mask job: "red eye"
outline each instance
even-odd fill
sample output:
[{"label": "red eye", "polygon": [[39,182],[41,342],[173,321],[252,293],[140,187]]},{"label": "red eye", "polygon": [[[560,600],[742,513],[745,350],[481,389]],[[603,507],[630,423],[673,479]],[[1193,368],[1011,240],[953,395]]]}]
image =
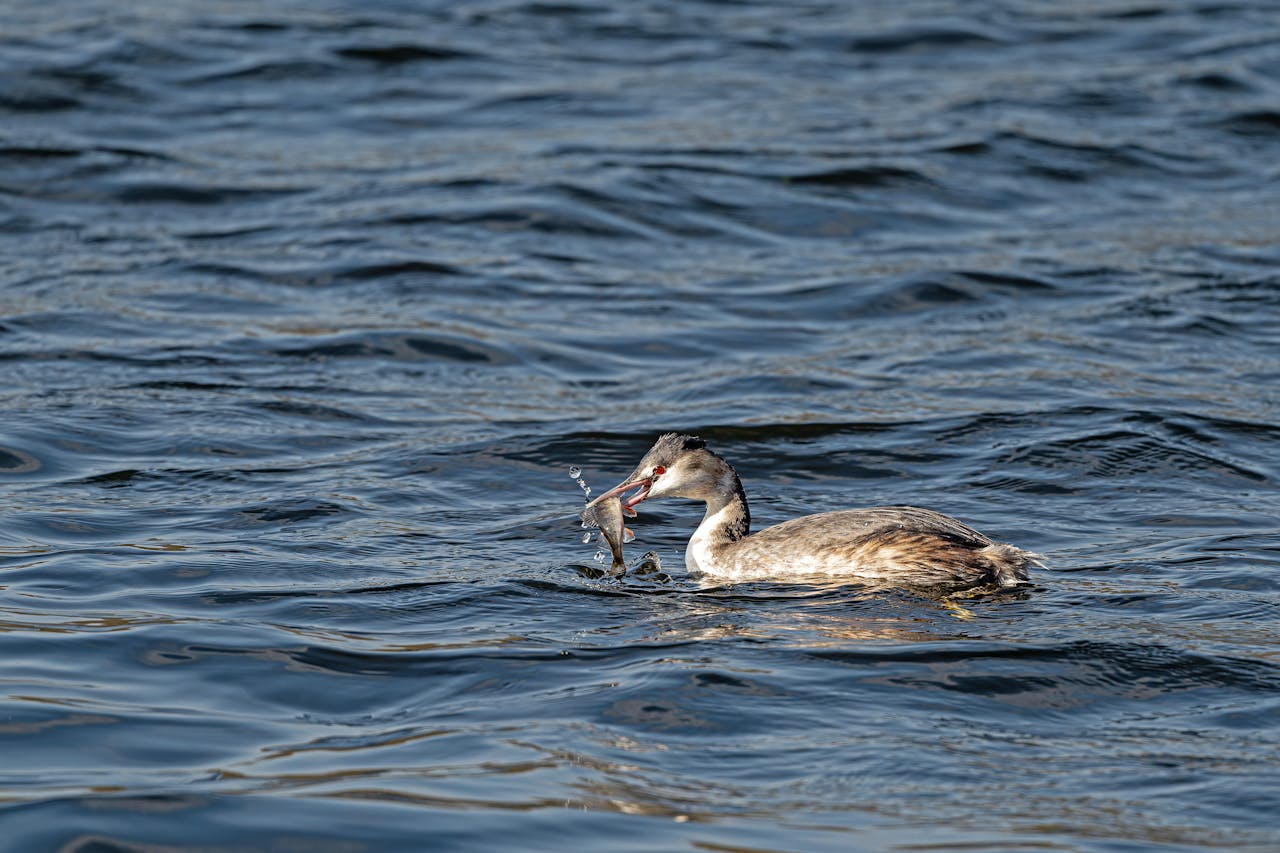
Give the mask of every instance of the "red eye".
[{"label": "red eye", "polygon": [[654,477],[665,473],[665,466],[656,466],[653,470]]}]

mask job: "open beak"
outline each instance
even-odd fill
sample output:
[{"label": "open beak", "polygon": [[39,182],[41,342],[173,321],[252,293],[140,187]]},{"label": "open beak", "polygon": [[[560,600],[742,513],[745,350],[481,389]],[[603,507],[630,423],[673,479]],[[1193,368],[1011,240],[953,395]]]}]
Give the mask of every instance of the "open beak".
[{"label": "open beak", "polygon": [[646,499],[652,486],[653,478],[629,479],[605,492],[587,504],[588,508],[607,498],[624,494],[634,489],[639,489],[634,494],[621,500],[623,511],[626,516],[634,517],[636,513],[633,507]]}]

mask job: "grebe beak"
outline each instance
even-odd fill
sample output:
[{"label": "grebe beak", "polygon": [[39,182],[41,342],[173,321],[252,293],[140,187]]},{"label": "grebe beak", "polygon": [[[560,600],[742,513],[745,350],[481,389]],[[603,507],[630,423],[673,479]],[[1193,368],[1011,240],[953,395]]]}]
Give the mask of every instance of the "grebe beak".
[{"label": "grebe beak", "polygon": [[629,479],[607,491],[588,503],[588,507],[596,505],[604,499],[623,494],[633,489],[640,489],[636,493],[621,501],[624,514],[634,518],[637,514],[633,507],[646,499],[653,484],[653,477],[635,479]]}]

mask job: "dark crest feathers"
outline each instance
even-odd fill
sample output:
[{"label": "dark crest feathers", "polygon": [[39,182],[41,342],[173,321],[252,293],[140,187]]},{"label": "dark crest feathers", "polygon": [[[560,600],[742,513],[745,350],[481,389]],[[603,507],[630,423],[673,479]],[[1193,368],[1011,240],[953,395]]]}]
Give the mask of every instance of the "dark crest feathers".
[{"label": "dark crest feathers", "polygon": [[705,448],[706,442],[695,436],[668,433],[659,437],[650,452],[666,457],[673,457],[681,452]]},{"label": "dark crest feathers", "polygon": [[682,446],[682,450],[692,450],[701,449],[706,447],[706,442],[700,438],[695,436],[681,436],[683,441]]}]

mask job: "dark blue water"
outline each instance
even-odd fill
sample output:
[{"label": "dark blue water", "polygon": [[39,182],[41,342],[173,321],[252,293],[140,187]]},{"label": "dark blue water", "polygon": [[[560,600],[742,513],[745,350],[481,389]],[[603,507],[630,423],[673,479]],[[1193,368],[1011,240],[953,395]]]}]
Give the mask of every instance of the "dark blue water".
[{"label": "dark blue water", "polygon": [[[0,51],[0,848],[18,851],[814,850],[1277,850],[1280,839],[1280,8],[1269,2],[521,2],[84,2],[7,7]],[[573,464],[598,491],[627,473],[659,432],[698,432],[741,471],[758,526],[825,509],[893,503],[928,505],[1048,557],[1029,590],[952,599],[925,591],[772,584],[711,586],[685,574],[680,557],[699,510],[681,501],[646,503],[629,555],[657,551],[663,569],[610,581],[580,538]]]}]

